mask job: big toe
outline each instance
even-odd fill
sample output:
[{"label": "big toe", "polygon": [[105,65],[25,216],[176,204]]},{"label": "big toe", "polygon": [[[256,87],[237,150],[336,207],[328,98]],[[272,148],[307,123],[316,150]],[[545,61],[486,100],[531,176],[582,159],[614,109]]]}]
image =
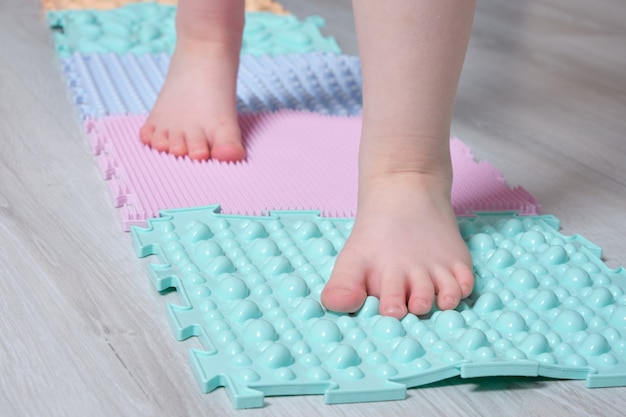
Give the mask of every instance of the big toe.
[{"label": "big toe", "polygon": [[328,309],[336,312],[349,313],[359,310],[363,304],[367,296],[366,292],[364,289],[349,283],[336,283],[330,280],[323,290],[321,297],[322,304]]},{"label": "big toe", "polygon": [[357,265],[353,265],[354,262],[345,262],[340,254],[330,279],[326,285],[321,295],[321,300],[323,305],[330,310],[343,313],[348,313],[355,312],[360,309],[367,297],[366,284],[364,278],[366,273]]},{"label": "big toe", "polygon": [[212,158],[220,161],[229,162],[234,162],[243,160],[246,156],[246,152],[241,143],[222,143],[211,148],[211,154]]},{"label": "big toe", "polygon": [[234,123],[220,126],[215,130],[210,152],[212,158],[222,161],[229,162],[233,162],[245,159],[246,153],[242,143],[242,139],[240,130],[238,124]]}]

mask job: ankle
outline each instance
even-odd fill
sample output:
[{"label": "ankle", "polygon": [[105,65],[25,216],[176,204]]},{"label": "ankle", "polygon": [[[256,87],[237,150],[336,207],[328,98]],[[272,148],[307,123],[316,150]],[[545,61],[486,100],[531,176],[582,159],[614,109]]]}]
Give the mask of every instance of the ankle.
[{"label": "ankle", "polygon": [[412,189],[418,191],[432,191],[441,190],[448,193],[451,188],[452,182],[452,170],[444,166],[441,166],[436,169],[431,169],[427,170],[417,167],[409,169],[395,169],[393,168],[361,173],[359,177],[359,187],[365,189],[372,189],[376,190],[387,189]]},{"label": "ankle", "polygon": [[452,167],[449,138],[449,132],[440,132],[426,135],[408,134],[402,131],[396,132],[389,128],[371,127],[365,132],[366,127],[364,123],[359,160],[360,172],[360,182],[385,182],[389,180],[408,182],[418,185],[430,186],[433,182],[452,183]]},{"label": "ankle", "polygon": [[451,199],[452,177],[440,173],[411,172],[403,172],[392,172],[380,173],[367,177],[360,177],[358,195],[358,212],[385,211],[383,212],[413,210],[419,207],[438,207],[440,212],[452,211]]},{"label": "ankle", "polygon": [[214,39],[198,39],[190,37],[180,36],[177,39],[174,55],[190,58],[194,57],[201,61],[220,62],[215,60],[225,60],[229,62],[234,61],[238,62],[240,52],[241,48],[241,44],[234,45]]},{"label": "ankle", "polygon": [[226,44],[239,44],[240,49],[245,20],[244,13],[244,0],[221,0],[219,1],[190,1],[182,2],[178,6],[176,17],[176,27],[177,37],[203,42],[216,42]]}]

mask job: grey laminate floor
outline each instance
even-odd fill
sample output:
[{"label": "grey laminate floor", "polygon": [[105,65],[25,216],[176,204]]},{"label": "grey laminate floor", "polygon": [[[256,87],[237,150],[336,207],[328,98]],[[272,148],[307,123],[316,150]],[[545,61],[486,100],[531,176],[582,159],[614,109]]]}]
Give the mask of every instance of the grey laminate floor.
[{"label": "grey laminate floor", "polygon": [[[199,390],[188,366],[187,349],[200,346],[196,341],[176,343],[166,322],[165,302],[177,302],[175,295],[158,296],[147,278],[145,263],[135,257],[128,236],[121,232],[118,219],[74,115],[43,20],[38,0],[0,0],[0,285],[0,416],[80,416],[295,415],[355,416],[376,415],[586,415],[621,416],[626,408],[626,388],[586,389],[583,381],[514,378],[456,379],[409,391],[407,401],[325,407],[322,396],[268,398],[265,409],[240,412],[233,411],[224,389],[205,396]],[[604,248],[607,262],[613,267],[626,264],[626,7],[623,0],[481,0],[459,93],[452,132],[471,146],[476,156],[497,165],[511,184],[521,184],[541,201],[544,211],[561,218],[564,234],[580,233]],[[283,1],[297,15],[321,14],[329,22],[325,32],[335,36],[346,53],[357,53],[348,1]]]}]

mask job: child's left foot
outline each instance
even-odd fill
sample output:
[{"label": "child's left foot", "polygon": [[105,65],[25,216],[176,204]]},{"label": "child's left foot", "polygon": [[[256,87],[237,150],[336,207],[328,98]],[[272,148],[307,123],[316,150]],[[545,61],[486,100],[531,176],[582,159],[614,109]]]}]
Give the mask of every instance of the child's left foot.
[{"label": "child's left foot", "polygon": [[439,309],[451,309],[456,307],[462,299],[471,293],[474,281],[470,254],[460,234],[449,196],[450,182],[439,178],[428,178],[428,174],[410,173],[401,173],[378,179],[359,191],[359,207],[353,230],[337,260],[331,277],[322,294],[322,303],[331,310],[341,312],[355,312],[361,307],[368,295],[380,297],[380,314],[401,318],[409,312],[419,315],[429,313],[435,300]]}]

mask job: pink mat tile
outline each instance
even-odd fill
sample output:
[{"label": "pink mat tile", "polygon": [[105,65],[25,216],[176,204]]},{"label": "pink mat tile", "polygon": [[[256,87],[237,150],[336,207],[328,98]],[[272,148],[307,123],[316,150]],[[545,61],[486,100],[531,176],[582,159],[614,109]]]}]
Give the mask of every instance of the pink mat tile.
[{"label": "pink mat tile", "polygon": [[[353,217],[356,213],[358,145],[361,127],[361,117],[326,116],[308,112],[281,111],[274,113],[246,114],[239,116],[248,156],[245,161],[238,163],[225,163],[211,160],[200,162],[160,153],[140,143],[137,133],[146,116],[109,116],[85,121],[85,128],[103,175],[113,193],[115,206],[120,210],[125,231],[134,225],[145,226],[147,219],[157,217],[160,209],[181,208],[220,204],[223,213],[253,215],[260,215],[270,210],[319,210],[325,217]],[[453,188],[453,205],[457,215],[470,215],[475,211],[517,211],[521,214],[537,214],[538,205],[533,196],[520,187],[509,188],[498,170],[486,162],[476,162],[467,146],[457,139],[451,139],[451,147],[455,177]]]}]

